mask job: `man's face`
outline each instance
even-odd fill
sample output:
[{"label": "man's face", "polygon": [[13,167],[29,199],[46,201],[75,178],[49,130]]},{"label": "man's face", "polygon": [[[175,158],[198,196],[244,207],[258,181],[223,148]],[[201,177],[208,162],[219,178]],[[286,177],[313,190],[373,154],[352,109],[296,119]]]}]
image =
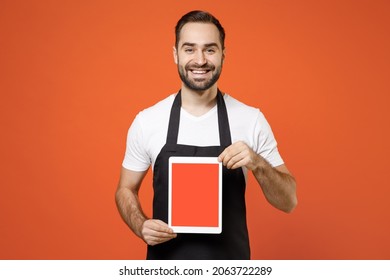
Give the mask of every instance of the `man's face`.
[{"label": "man's face", "polygon": [[187,88],[197,91],[204,91],[212,87],[217,81],[221,73],[224,54],[220,40],[218,28],[215,25],[207,23],[186,23],[183,27],[180,33],[180,39],[177,48],[174,48],[174,54],[175,62],[178,66],[178,71],[181,79]]}]

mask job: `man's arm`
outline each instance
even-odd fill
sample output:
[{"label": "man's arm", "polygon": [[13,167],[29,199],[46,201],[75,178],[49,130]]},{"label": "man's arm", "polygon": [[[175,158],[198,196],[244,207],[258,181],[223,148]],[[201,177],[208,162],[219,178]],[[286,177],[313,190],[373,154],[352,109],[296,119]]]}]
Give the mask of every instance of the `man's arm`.
[{"label": "man's arm", "polygon": [[149,245],[154,245],[165,242],[176,237],[176,236],[166,223],[160,220],[150,219],[143,213],[138,196],[138,192],[142,182],[146,174],[146,171],[142,172],[136,172],[122,168],[120,178],[115,197],[117,206],[122,218],[129,227],[137,236],[141,238]]},{"label": "man's arm", "polygon": [[296,189],[296,183],[294,178],[290,173],[285,165],[281,165],[273,168],[264,158],[257,154],[243,142],[239,141],[231,145],[224,150],[219,157],[219,159],[227,168],[232,169],[238,168],[244,166],[253,172],[254,175],[261,187],[266,198],[271,205],[287,213],[291,212],[297,204]]}]

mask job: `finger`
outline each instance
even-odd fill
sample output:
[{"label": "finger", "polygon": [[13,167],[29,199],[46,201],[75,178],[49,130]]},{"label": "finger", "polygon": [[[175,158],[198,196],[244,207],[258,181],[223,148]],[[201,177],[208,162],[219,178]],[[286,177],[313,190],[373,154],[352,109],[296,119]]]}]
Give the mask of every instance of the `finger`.
[{"label": "finger", "polygon": [[150,236],[149,236],[145,238],[145,242],[149,245],[153,246],[159,244],[166,242],[174,238],[165,238]]},{"label": "finger", "polygon": [[226,153],[226,148],[218,157],[218,161],[221,162],[223,162],[224,157],[225,158],[227,151]]},{"label": "finger", "polygon": [[173,233],[173,230],[164,222],[160,220],[154,220],[156,223],[160,225],[160,229],[163,229],[160,231],[163,231],[169,233]]},{"label": "finger", "polygon": [[170,240],[176,237],[175,235],[165,236],[154,236],[153,235],[149,236],[150,239],[156,242],[161,242],[159,243],[164,242]]},{"label": "finger", "polygon": [[231,169],[235,169],[241,167],[245,167],[250,170],[254,170],[256,168],[258,159],[258,155],[253,152],[250,150],[243,150],[239,155],[239,157],[237,157],[235,162],[230,166]]},{"label": "finger", "polygon": [[158,232],[173,233],[173,230],[170,228],[169,228],[167,224],[160,220],[156,220],[152,219],[144,222],[144,227],[145,227],[154,231]]},{"label": "finger", "polygon": [[176,238],[176,234],[169,236],[156,236],[152,234],[147,234],[143,235],[143,237],[144,241],[149,245],[154,245],[169,241],[170,240],[174,238]]},{"label": "finger", "polygon": [[228,169],[232,169],[240,167],[241,166],[237,166],[238,164],[244,160],[244,155],[241,151],[240,153],[236,154],[230,158],[228,162],[227,161],[226,166]]},{"label": "finger", "polygon": [[225,149],[225,150],[221,156],[221,161],[223,165],[229,168],[229,163],[239,152],[238,150],[231,146]]},{"label": "finger", "polygon": [[143,237],[143,238],[147,244],[152,245],[154,245],[162,243],[177,237],[177,234],[173,233],[172,234],[164,232],[156,231],[152,230],[154,229],[145,228],[142,233]]},{"label": "finger", "polygon": [[222,162],[226,159],[227,155],[230,159],[230,155],[233,153],[235,153],[234,150],[236,150],[237,143],[235,143],[231,145],[224,149],[224,151],[219,155],[218,159],[221,163]]},{"label": "finger", "polygon": [[176,234],[174,233],[170,233],[158,231],[152,230],[154,229],[145,228],[142,232],[143,236],[154,236],[160,238],[172,238],[176,237]]},{"label": "finger", "polygon": [[154,220],[152,219],[144,222],[144,225],[142,229],[141,233],[145,241],[151,239],[148,237],[153,236],[159,238],[165,238],[168,240],[177,237],[177,234],[173,232],[173,230],[169,228],[167,224],[162,221],[158,220]]},{"label": "finger", "polygon": [[225,166],[229,169],[237,162],[241,160],[244,155],[244,153],[242,152],[246,151],[242,149],[240,143],[236,143],[232,145],[225,149],[222,161],[224,166]]},{"label": "finger", "polygon": [[242,158],[242,159],[235,162],[230,166],[230,169],[236,169],[241,167],[246,166],[247,162],[246,158]]}]

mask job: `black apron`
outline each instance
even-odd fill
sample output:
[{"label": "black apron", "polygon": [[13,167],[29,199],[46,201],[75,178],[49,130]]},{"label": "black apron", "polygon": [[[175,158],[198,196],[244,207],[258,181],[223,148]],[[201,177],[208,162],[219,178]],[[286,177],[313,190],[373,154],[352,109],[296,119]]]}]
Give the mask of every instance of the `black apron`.
[{"label": "black apron", "polygon": [[[229,170],[223,166],[222,216],[222,234],[199,234],[179,233],[175,239],[153,246],[148,246],[147,255],[147,259],[167,259],[173,260],[180,259],[184,260],[197,259],[250,259],[249,241],[246,220],[245,193],[245,179],[241,168]],[[160,219],[168,224],[168,171],[169,165],[168,161],[171,156],[182,156],[215,157],[219,156],[225,148],[231,145],[231,137],[226,106],[221,92],[218,90],[217,98],[218,122],[220,142],[220,146],[212,146],[202,147],[177,144],[180,118],[181,102],[181,91],[177,94],[173,103],[170,115],[166,144],[164,145],[156,159],[154,167],[153,182],[154,193],[153,206],[153,219]]]}]

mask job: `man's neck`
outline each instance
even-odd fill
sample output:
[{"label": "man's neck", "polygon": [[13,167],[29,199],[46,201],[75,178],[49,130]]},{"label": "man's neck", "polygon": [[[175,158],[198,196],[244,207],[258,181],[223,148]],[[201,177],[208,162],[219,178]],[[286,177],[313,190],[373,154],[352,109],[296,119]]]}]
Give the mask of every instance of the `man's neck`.
[{"label": "man's neck", "polygon": [[218,89],[216,84],[209,89],[204,91],[195,91],[188,88],[183,85],[181,90],[182,98],[182,108],[192,115],[196,116],[200,116],[206,113],[215,106],[216,102],[216,98]]}]

